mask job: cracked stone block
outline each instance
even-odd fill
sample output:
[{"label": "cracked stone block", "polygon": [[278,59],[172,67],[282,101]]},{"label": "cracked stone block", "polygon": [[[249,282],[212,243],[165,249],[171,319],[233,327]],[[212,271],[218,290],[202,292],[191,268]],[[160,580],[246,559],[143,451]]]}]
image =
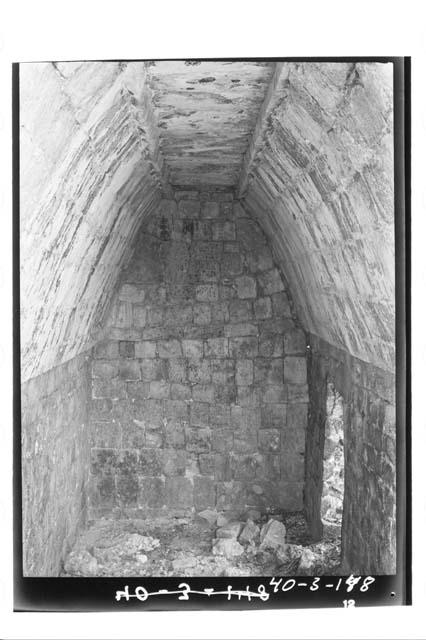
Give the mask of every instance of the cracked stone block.
[{"label": "cracked stone block", "polygon": [[201,359],[203,356],[203,340],[183,340],[182,345],[183,355],[188,358]]},{"label": "cracked stone block", "polygon": [[235,283],[237,288],[237,292],[238,298],[243,299],[252,298],[256,298],[256,281],[254,277],[248,276],[243,275],[236,278]]},{"label": "cracked stone block", "polygon": [[260,320],[267,319],[272,317],[272,306],[270,297],[257,298],[254,302],[254,312],[256,319]]},{"label": "cracked stone block", "polygon": [[156,358],[156,343],[152,341],[141,341],[135,343],[135,358]]},{"label": "cracked stone block", "polygon": [[259,449],[262,451],[275,453],[279,451],[280,449],[281,438],[280,435],[281,432],[277,429],[263,429],[259,431],[258,437]]},{"label": "cracked stone block", "polygon": [[195,476],[193,479],[193,487],[194,505],[196,510],[203,510],[203,509],[215,507],[216,499],[215,483],[212,478],[205,476]]},{"label": "cracked stone block", "polygon": [[165,485],[166,505],[171,509],[180,509],[191,508],[193,505],[193,486],[190,480],[184,477],[177,476],[175,477],[170,477],[166,478]]},{"label": "cracked stone block", "polygon": [[216,221],[212,223],[213,241],[232,241],[236,239],[235,223],[230,221]]},{"label": "cracked stone block", "polygon": [[246,386],[252,385],[253,381],[253,361],[249,359],[236,360],[236,372],[235,377],[237,385]]},{"label": "cracked stone block", "polygon": [[158,340],[157,346],[158,354],[160,358],[176,358],[182,356],[181,345],[179,341],[174,339],[169,340]]},{"label": "cracked stone block", "polygon": [[284,333],[284,351],[286,355],[295,354],[305,354],[306,348],[306,337],[304,331],[300,329],[296,329],[289,332]]},{"label": "cracked stone block", "polygon": [[279,292],[284,290],[284,285],[281,278],[279,271],[276,269],[270,269],[272,270],[258,274],[258,281],[261,288],[265,295],[271,295]]},{"label": "cracked stone block", "polygon": [[201,285],[196,285],[196,299],[201,302],[213,302],[218,300],[219,296],[218,288],[217,284],[205,284]]},{"label": "cracked stone block", "polygon": [[119,344],[119,355],[124,358],[134,358],[135,356],[135,344],[134,342],[126,341],[120,341]]},{"label": "cracked stone block", "polygon": [[163,479],[158,477],[139,477],[139,483],[138,504],[141,508],[146,507],[155,508],[165,506],[165,484]]},{"label": "cracked stone block", "polygon": [[251,301],[247,300],[232,300],[229,304],[229,313],[231,322],[244,322],[253,320],[253,309]]},{"label": "cracked stone block", "polygon": [[205,357],[219,357],[219,358],[228,356],[228,338],[212,338],[206,340],[204,346],[204,353]]}]

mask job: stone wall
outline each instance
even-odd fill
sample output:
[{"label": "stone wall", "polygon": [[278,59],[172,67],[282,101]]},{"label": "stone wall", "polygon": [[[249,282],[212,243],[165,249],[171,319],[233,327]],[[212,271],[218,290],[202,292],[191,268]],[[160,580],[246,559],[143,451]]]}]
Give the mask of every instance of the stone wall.
[{"label": "stone wall", "polygon": [[309,422],[306,443],[306,468],[305,509],[311,531],[316,540],[321,538],[322,528],[320,511],[323,476],[324,429],[326,417],[327,384],[331,382],[337,391],[343,396],[344,408],[344,470],[345,477],[342,531],[342,553],[343,565],[349,571],[367,574],[393,574],[396,567],[396,515],[395,476],[396,450],[395,397],[395,378],[389,373],[356,359],[311,334],[310,339],[308,374],[310,399]]},{"label": "stone wall", "polygon": [[107,321],[105,340],[93,350],[91,425],[92,430],[91,515],[157,515],[161,513],[179,513],[215,507],[219,510],[241,510],[250,507],[301,510],[303,502],[304,454],[307,415],[306,338],[292,314],[286,288],[260,228],[232,198],[231,192],[199,192],[177,190],[174,200],[165,200],[139,233],[133,258],[123,275]]},{"label": "stone wall", "polygon": [[22,464],[23,576],[58,576],[62,560],[74,542],[77,531],[85,522],[87,511],[87,486],[90,455],[88,432],[89,373],[88,354],[82,354],[72,360],[22,384],[21,404],[22,410]]}]

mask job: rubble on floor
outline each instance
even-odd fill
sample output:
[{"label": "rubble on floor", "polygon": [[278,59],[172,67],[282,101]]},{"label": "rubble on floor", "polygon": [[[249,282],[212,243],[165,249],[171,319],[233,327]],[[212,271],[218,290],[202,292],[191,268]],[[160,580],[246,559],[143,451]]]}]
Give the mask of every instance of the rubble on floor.
[{"label": "rubble on floor", "polygon": [[101,519],[91,524],[87,531],[82,533],[64,563],[62,577],[100,576],[266,576],[289,575],[335,575],[339,574],[340,550],[340,528],[325,525],[323,541],[315,543],[310,542],[303,514],[298,513],[264,514],[251,510],[241,516],[207,510],[192,517],[153,519],[129,519],[123,520]]}]

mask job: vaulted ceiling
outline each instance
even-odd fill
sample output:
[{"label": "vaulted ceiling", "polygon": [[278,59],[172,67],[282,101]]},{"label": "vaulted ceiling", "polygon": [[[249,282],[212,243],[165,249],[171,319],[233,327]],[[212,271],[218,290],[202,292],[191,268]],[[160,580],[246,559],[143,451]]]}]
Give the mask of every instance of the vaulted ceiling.
[{"label": "vaulted ceiling", "polygon": [[23,381],[65,361],[92,345],[101,336],[102,318],[120,272],[131,254],[133,238],[143,219],[155,211],[162,196],[173,187],[232,187],[248,211],[259,219],[272,244],[290,287],[305,328],[367,361],[391,370],[394,365],[393,142],[392,64],[234,62],[230,61],[160,61],[156,62],[101,62],[20,64],[20,206],[22,374]]}]

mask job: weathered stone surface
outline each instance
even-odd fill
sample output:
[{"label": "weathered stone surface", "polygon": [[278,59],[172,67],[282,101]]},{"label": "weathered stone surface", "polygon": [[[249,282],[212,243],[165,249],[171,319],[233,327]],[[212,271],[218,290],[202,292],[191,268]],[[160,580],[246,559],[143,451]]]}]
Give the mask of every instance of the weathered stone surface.
[{"label": "weathered stone surface", "polygon": [[228,539],[219,539],[214,541],[212,549],[213,555],[220,555],[229,558],[242,555],[244,552],[244,547],[238,543],[235,539]]},{"label": "weathered stone surface", "polygon": [[271,550],[274,551],[285,546],[285,540],[286,530],[285,525],[271,518],[262,528],[260,534],[260,545],[259,549],[263,551]]},{"label": "weathered stone surface", "polygon": [[245,525],[238,539],[240,543],[245,544],[256,543],[260,533],[260,529],[253,521],[249,519]]}]

